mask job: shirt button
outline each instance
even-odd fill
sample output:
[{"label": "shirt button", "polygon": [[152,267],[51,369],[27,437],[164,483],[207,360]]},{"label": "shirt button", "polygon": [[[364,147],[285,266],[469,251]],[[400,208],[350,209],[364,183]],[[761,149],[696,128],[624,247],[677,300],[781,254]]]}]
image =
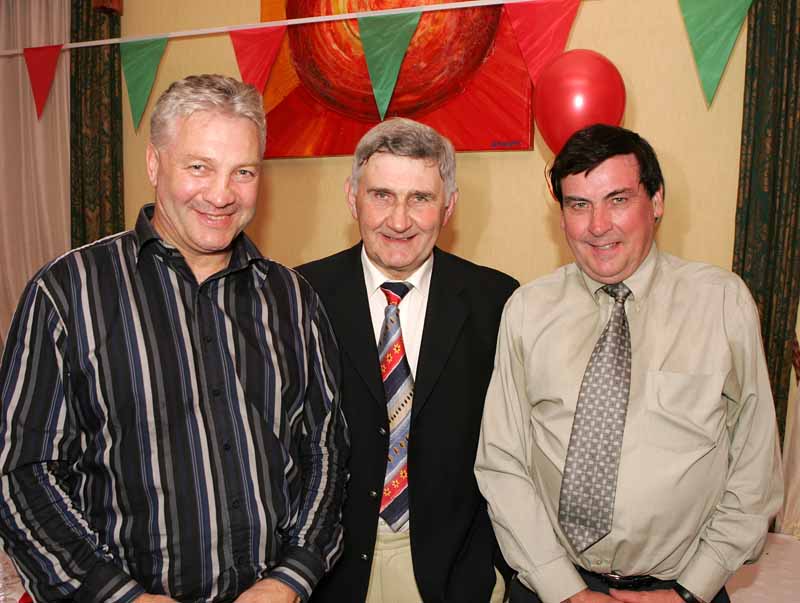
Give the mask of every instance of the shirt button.
[{"label": "shirt button", "polygon": [[387,430],[383,427],[380,427],[378,430],[379,434],[383,436],[387,434]]},{"label": "shirt button", "polygon": [[221,389],[216,387],[212,389],[212,393],[214,397],[219,397],[221,393]]},{"label": "shirt button", "polygon": [[377,498],[378,494],[377,491],[373,490],[372,489],[369,493],[369,496],[372,498]]},{"label": "shirt button", "polygon": [[231,444],[228,442],[224,442],[223,447],[224,450],[226,451],[230,451],[231,449]]},{"label": "shirt button", "polygon": [[231,506],[235,509],[238,509],[240,505],[240,501],[237,499],[233,501]]},{"label": "shirt button", "polygon": [[366,553],[362,553],[360,556],[361,560],[366,561],[370,558],[369,557]]},{"label": "shirt button", "polygon": [[212,337],[208,335],[206,335],[203,337],[203,341],[207,344],[211,343],[212,339]]}]

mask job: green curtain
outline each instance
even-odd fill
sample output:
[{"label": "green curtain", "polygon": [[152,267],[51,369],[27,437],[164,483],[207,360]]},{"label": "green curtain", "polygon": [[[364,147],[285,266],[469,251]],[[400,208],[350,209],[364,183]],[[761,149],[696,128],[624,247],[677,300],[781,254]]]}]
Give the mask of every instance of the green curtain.
[{"label": "green curtain", "polygon": [[784,431],[792,358],[791,345],[794,338],[800,294],[800,0],[755,0],[749,14],[748,40],[740,170],[733,267],[750,287],[760,311],[762,332],[780,430]]},{"label": "green curtain", "polygon": [[[71,124],[70,140],[71,202],[71,238],[73,248],[124,229],[121,80],[119,44],[98,46],[71,50],[70,82]],[[120,18],[118,14],[93,10],[91,0],[71,0],[71,41],[76,42],[120,37]]]}]

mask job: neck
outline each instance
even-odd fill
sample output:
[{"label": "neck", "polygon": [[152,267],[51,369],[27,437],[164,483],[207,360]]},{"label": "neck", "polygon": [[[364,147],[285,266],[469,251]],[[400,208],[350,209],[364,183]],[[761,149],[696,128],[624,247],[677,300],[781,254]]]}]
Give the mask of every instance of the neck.
[{"label": "neck", "polygon": [[196,279],[198,284],[201,284],[211,276],[227,267],[230,261],[231,253],[231,249],[217,254],[204,254],[192,257],[184,254],[184,258]]}]

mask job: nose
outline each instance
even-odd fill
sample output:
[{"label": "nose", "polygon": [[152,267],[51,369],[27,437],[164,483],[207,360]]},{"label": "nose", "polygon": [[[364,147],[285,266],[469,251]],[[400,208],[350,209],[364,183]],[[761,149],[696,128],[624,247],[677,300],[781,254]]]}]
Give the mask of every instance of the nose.
[{"label": "nose", "polygon": [[411,221],[409,217],[409,209],[407,203],[403,200],[399,200],[393,204],[387,220],[387,225],[396,232],[405,232],[411,225]]},{"label": "nose", "polygon": [[234,202],[235,197],[231,185],[231,180],[229,176],[225,174],[219,174],[210,184],[206,191],[205,200],[216,207],[220,208],[229,205]]},{"label": "nose", "polygon": [[600,236],[611,230],[611,221],[609,211],[605,206],[605,204],[598,204],[593,208],[589,228],[590,233],[595,236]]}]

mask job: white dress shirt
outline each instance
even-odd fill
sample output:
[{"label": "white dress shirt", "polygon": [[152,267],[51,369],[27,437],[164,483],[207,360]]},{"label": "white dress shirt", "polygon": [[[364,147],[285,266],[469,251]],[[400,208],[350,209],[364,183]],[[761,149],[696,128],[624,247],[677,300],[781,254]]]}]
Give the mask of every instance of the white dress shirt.
[{"label": "white dress shirt", "polygon": [[[433,263],[433,254],[413,273],[403,281],[413,286],[398,306],[404,346],[412,375],[415,378],[428,300]],[[387,304],[385,295],[380,288],[384,282],[397,280],[385,276],[370,260],[362,247],[361,257],[375,338],[376,346],[379,339]]]},{"label": "white dress shirt", "polygon": [[[406,354],[413,379],[416,374],[428,300],[433,263],[433,254],[432,254],[418,269],[402,282],[410,284],[411,288],[398,306],[401,328]],[[396,280],[386,276],[373,264],[362,247],[361,257],[376,346],[378,342],[385,315],[385,309],[388,304],[386,297],[380,288],[383,283]],[[384,520],[379,517],[378,524],[379,531],[388,532],[393,531]],[[413,517],[399,530],[408,532]]]}]

